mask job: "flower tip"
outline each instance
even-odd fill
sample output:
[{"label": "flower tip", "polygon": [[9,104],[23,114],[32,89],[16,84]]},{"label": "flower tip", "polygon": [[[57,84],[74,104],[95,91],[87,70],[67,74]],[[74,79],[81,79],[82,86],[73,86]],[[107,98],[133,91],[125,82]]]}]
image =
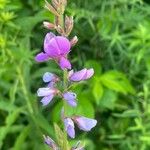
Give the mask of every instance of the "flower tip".
[{"label": "flower tip", "polygon": [[43,62],[48,60],[49,58],[47,54],[42,52],[38,54],[35,56],[35,61],[39,62]]},{"label": "flower tip", "polygon": [[44,27],[51,30],[55,29],[55,25],[52,23],[45,21],[43,23]]},{"label": "flower tip", "polygon": [[94,74],[94,70],[95,69],[91,68],[87,70],[87,75],[86,79],[87,79],[91,78]]},{"label": "flower tip", "polygon": [[81,116],[78,116],[73,118],[75,122],[76,122],[78,126],[81,130],[89,132],[87,131],[89,131],[96,126],[97,122],[97,120],[85,117]]},{"label": "flower tip", "polygon": [[49,72],[45,72],[47,73],[44,73],[43,77],[43,81],[47,83],[48,82],[52,81],[55,77],[55,75]]},{"label": "flower tip", "polygon": [[75,46],[78,41],[78,37],[76,36],[74,36],[71,40],[70,42],[71,46]]}]

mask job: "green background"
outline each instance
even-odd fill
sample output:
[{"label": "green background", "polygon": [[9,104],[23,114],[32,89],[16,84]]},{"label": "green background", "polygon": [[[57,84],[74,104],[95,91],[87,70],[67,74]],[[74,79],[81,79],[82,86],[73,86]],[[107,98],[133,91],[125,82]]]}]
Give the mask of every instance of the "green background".
[{"label": "green background", "polygon": [[[95,70],[95,76],[91,79],[71,89],[78,94],[79,106],[73,111],[68,109],[69,114],[77,114],[98,119],[98,125],[88,133],[82,132],[76,129],[76,140],[68,140],[73,143],[80,139],[84,143],[87,150],[150,150],[150,55],[150,2],[146,0],[69,0],[66,12],[69,15],[73,15],[75,20],[74,24],[74,28],[70,38],[77,34],[79,41],[78,43],[72,50],[69,57],[74,69],[78,70],[84,67],[93,67]],[[58,66],[52,61],[44,63],[36,63],[34,59],[35,55],[42,50],[44,37],[48,30],[43,28],[42,22],[45,20],[53,20],[53,16],[43,8],[44,4],[44,0],[0,0],[0,149],[5,150],[48,150],[48,148],[43,142],[42,134],[47,134],[55,139],[55,134],[53,126],[54,122],[61,124],[60,116],[61,100],[56,98],[48,107],[42,107],[39,99],[36,94],[37,89],[43,86],[42,77],[43,73],[47,71],[55,73],[62,77],[62,73]]]}]

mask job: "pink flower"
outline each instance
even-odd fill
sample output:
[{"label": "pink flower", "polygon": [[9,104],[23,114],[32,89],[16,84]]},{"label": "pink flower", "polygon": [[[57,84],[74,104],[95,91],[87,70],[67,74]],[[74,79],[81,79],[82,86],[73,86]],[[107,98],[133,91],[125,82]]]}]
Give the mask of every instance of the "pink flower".
[{"label": "pink flower", "polygon": [[94,72],[93,68],[89,69],[83,68],[85,69],[83,69],[79,71],[74,73],[74,71],[72,70],[70,71],[68,76],[70,81],[78,82],[79,81],[86,80],[92,77],[94,73]]},{"label": "pink flower", "polygon": [[58,63],[62,70],[63,69],[71,69],[71,65],[68,59],[67,60],[67,55],[70,51],[71,46],[70,42],[66,37],[60,36],[56,36],[52,33],[47,33],[45,37],[44,44],[44,52],[39,53],[35,58],[35,59],[37,62],[41,62],[46,61],[50,59],[53,59],[58,62]]}]

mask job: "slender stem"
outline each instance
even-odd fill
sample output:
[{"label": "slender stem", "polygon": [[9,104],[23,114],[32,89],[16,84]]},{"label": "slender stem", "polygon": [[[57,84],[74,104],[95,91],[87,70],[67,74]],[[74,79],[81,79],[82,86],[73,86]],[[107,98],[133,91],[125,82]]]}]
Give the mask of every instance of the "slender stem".
[{"label": "slender stem", "polygon": [[22,90],[25,97],[25,98],[27,105],[27,106],[29,113],[33,114],[33,111],[32,106],[30,102],[29,95],[28,97],[28,92],[26,87],[24,79],[22,75],[21,67],[19,67],[21,66],[17,67],[18,76],[21,84],[22,86]]}]

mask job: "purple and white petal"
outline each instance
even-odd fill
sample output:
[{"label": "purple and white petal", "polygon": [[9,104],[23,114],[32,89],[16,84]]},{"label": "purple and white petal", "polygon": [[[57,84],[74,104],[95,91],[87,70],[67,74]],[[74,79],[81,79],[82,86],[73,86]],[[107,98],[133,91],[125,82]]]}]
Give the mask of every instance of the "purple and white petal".
[{"label": "purple and white petal", "polygon": [[39,88],[37,92],[37,94],[39,97],[48,96],[49,96],[55,93],[55,90],[51,88]]},{"label": "purple and white petal", "polygon": [[96,126],[97,122],[97,120],[84,117],[80,116],[82,117],[78,116],[73,118],[75,122],[80,129],[84,131],[89,131],[94,127]]},{"label": "purple and white petal", "polygon": [[45,72],[47,73],[44,73],[43,77],[43,81],[47,83],[48,82],[50,82],[55,79],[55,75],[49,72]]},{"label": "purple and white petal", "polygon": [[86,68],[84,69],[83,69],[79,71],[72,74],[69,79],[72,81],[81,81],[85,75],[87,70]]},{"label": "purple and white petal", "polygon": [[48,55],[46,53],[40,52],[42,53],[37,54],[35,58],[36,61],[38,62],[42,62],[46,61],[50,59]]},{"label": "purple and white petal", "polygon": [[86,79],[84,80],[88,79],[92,77],[94,73],[94,69],[92,68],[90,69],[88,69],[86,75],[84,79]]},{"label": "purple and white petal", "polygon": [[74,123],[72,120],[73,119],[67,118],[65,118],[64,121],[65,129],[69,137],[70,135],[71,138],[75,138],[75,134]]},{"label": "purple and white petal", "polygon": [[74,107],[78,106],[77,105],[76,98],[76,94],[72,92],[66,92],[63,94],[63,98],[66,100],[68,104]]},{"label": "purple and white petal", "polygon": [[51,94],[51,95],[43,97],[41,101],[41,102],[43,105],[44,106],[48,105],[50,103],[54,96],[54,94]]},{"label": "purple and white petal", "polygon": [[52,38],[56,37],[55,34],[54,35],[51,31],[50,33],[47,33],[44,40],[44,45],[48,44]]},{"label": "purple and white petal", "polygon": [[63,70],[66,69],[71,69],[71,65],[69,61],[69,60],[64,57],[61,57],[59,61],[59,64],[62,70],[63,68]]}]

